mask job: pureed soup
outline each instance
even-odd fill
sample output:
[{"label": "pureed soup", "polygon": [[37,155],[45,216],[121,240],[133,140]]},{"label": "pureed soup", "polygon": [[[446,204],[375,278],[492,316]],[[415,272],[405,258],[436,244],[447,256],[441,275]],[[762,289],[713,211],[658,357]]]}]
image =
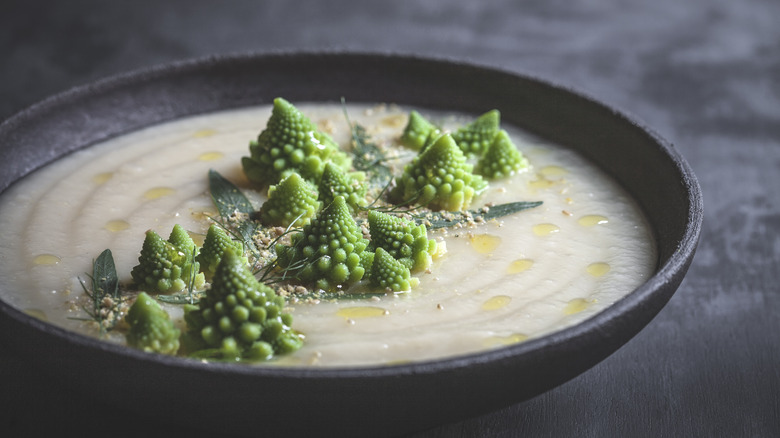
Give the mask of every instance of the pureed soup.
[{"label": "pureed soup", "polygon": [[[354,366],[391,364],[434,359],[500,347],[548,334],[587,319],[628,294],[652,275],[656,261],[653,235],[634,201],[610,178],[572,151],[541,141],[511,126],[501,124],[529,164],[510,177],[490,180],[488,188],[472,200],[469,210],[519,201],[543,201],[539,206],[494,219],[428,231],[428,238],[438,243],[431,267],[411,274],[420,281],[411,291],[363,294],[355,298],[284,289],[285,311],[293,316],[292,328],[305,336],[301,349],[261,363],[294,366]],[[208,190],[210,168],[240,188],[257,210],[267,198],[267,189],[247,181],[240,160],[249,155],[247,146],[265,126],[272,109],[266,106],[191,117],[134,132],[71,154],[18,182],[0,197],[0,227],[5,231],[0,246],[0,298],[26,312],[58,326],[123,344],[128,327],[121,321],[112,331],[101,331],[85,310],[92,306],[82,284],[88,285],[94,259],[104,250],[110,248],[128,305],[137,291],[123,289],[133,283],[130,274],[138,259],[147,229],[166,238],[177,223],[201,246],[209,227],[219,215]],[[400,146],[399,138],[408,120],[410,109],[391,105],[295,104],[345,151],[352,147],[349,120],[365,128],[372,142],[390,150],[388,155],[394,176],[419,152]],[[418,109],[427,119],[452,132],[475,117]],[[183,334],[187,331],[181,304],[160,303]]]}]

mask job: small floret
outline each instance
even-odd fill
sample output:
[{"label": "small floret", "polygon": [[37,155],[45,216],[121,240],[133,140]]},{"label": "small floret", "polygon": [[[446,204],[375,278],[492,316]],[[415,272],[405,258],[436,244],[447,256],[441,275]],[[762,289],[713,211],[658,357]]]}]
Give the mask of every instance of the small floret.
[{"label": "small floret", "polygon": [[493,141],[500,128],[500,112],[497,110],[492,110],[483,114],[469,124],[458,129],[452,136],[465,155],[469,156],[474,155],[481,155]]},{"label": "small floret", "polygon": [[427,239],[427,230],[424,224],[417,225],[412,222],[401,217],[371,210],[368,215],[369,228],[371,237],[369,248],[371,250],[382,248],[411,271],[419,271],[428,269],[432,263],[432,257],[436,252],[436,241]]},{"label": "small floret", "polygon": [[296,276],[303,284],[313,284],[321,290],[331,290],[360,281],[366,271],[361,262],[361,256],[369,242],[363,238],[362,233],[352,216],[343,197],[337,195],[333,202],[324,208],[301,232],[292,236],[291,246],[276,244],[277,262],[280,268],[284,270],[287,277]]},{"label": "small floret", "polygon": [[199,273],[199,264],[197,260],[197,247],[188,234],[180,225],[176,224],[173,229],[168,241],[163,240],[157,233],[152,230],[147,231],[139,259],[139,264],[132,269],[131,276],[140,289],[152,293],[164,293],[182,291],[191,285],[195,288],[203,287],[205,280],[204,274]]},{"label": "small floret", "polygon": [[332,163],[326,163],[319,185],[319,199],[325,207],[334,200],[336,196],[342,196],[353,213],[366,204],[366,187],[362,182],[358,175],[365,176],[359,173],[348,174],[338,166]]},{"label": "small floret", "polygon": [[400,141],[403,145],[416,150],[420,150],[432,136],[440,132],[438,128],[422,116],[419,112],[412,110],[409,115],[407,124],[400,138]]},{"label": "small floret", "polygon": [[249,180],[263,185],[276,183],[290,171],[296,171],[303,177],[311,181],[317,181],[321,175],[325,162],[329,160],[345,168],[349,167],[350,161],[347,155],[338,149],[338,145],[326,134],[319,131],[312,121],[289,102],[282,98],[275,98],[271,116],[266,127],[259,135],[256,141],[250,143],[250,156],[242,158],[243,169]]},{"label": "small floret", "polygon": [[[241,242],[233,240],[222,227],[216,224],[212,224],[209,228],[206,235],[203,246],[200,251],[197,258],[201,270],[204,274],[206,279],[210,280],[213,276],[225,250],[229,248],[233,250],[236,254],[243,254],[243,246]],[[249,261],[244,257],[245,264]]]},{"label": "small floret", "polygon": [[[292,172],[278,184],[270,187],[268,191],[268,199],[263,204],[260,211],[261,219],[263,225],[287,227],[291,225],[298,227],[302,226],[309,222],[311,218],[315,216],[321,205],[317,200],[318,196],[317,189],[311,184],[305,180],[297,172]],[[330,166],[338,167],[334,165],[329,163]]]},{"label": "small floret", "polygon": [[391,200],[397,204],[412,202],[436,210],[458,211],[467,208],[470,204],[473,198],[486,188],[487,184],[481,176],[472,173],[472,165],[466,162],[466,158],[453,139],[449,134],[444,134],[426,148],[405,167],[403,174],[397,181],[397,185],[390,194]]},{"label": "small floret", "polygon": [[475,167],[475,172],[489,179],[497,179],[510,176],[517,171],[528,168],[528,161],[522,154],[514,144],[505,130],[500,130],[483,155],[478,161]]},{"label": "small floret", "polygon": [[376,249],[375,255],[372,266],[370,277],[372,285],[390,289],[395,292],[408,291],[419,284],[419,280],[415,277],[411,277],[410,270],[381,247]]},{"label": "small floret", "polygon": [[370,275],[372,266],[375,256],[375,252],[371,250],[367,249],[360,254],[360,266],[364,268],[364,273],[363,280],[370,280]]},{"label": "small floret", "polygon": [[211,286],[196,306],[191,305],[185,306],[185,319],[188,329],[183,341],[187,351],[197,357],[210,357],[227,360],[267,360],[276,355],[289,353],[298,349],[302,344],[302,337],[291,328],[292,315],[282,312],[285,303],[283,298],[276,295],[273,289],[257,281],[239,255],[227,248],[215,273]]},{"label": "small floret", "polygon": [[148,352],[155,352],[165,354],[175,354],[179,348],[180,330],[175,327],[167,312],[151,297],[142,291],[129,309],[125,319],[130,326],[126,338],[128,345]]}]

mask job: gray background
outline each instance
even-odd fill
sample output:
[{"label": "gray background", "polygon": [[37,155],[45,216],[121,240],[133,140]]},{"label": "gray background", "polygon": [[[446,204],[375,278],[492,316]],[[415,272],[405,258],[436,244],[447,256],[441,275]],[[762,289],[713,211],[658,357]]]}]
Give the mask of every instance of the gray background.
[{"label": "gray background", "polygon": [[[219,53],[325,49],[391,52],[451,58],[539,76],[579,89],[643,121],[680,150],[696,172],[704,192],[705,218],[701,244],[689,273],[675,296],[647,328],[609,358],[577,378],[534,399],[490,414],[422,432],[416,437],[529,436],[778,436],[780,432],[780,321],[780,193],[780,2],[767,0],[643,0],[613,1],[599,0],[355,2],[341,1],[148,1],[119,2],[75,0],[54,2],[1,0],[0,11],[0,120],[47,96],[113,74],[170,61]],[[115,431],[115,424],[129,419],[108,407],[88,407],[74,403],[50,381],[33,373],[20,357],[0,352],[0,433],[4,436],[40,436],[87,428],[94,430],[85,436],[198,435],[198,429],[131,418],[125,431]]]}]

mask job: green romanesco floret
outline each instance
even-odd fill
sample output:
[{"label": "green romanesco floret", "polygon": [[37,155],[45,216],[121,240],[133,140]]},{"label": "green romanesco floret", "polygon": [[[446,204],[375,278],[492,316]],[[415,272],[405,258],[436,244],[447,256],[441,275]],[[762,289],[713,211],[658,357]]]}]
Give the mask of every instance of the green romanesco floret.
[{"label": "green romanesco floret", "polygon": [[[244,254],[243,245],[240,241],[233,240],[223,228],[217,224],[211,224],[207,232],[203,245],[197,257],[201,270],[204,274],[206,279],[210,280],[213,276],[225,250],[228,248],[232,249],[236,254]],[[244,257],[245,264],[249,261]]]},{"label": "green romanesco floret", "polygon": [[427,230],[424,224],[418,225],[401,217],[380,212],[372,209],[368,214],[369,229],[371,238],[368,250],[374,250],[382,248],[411,271],[420,271],[428,269],[432,263],[432,257],[436,252],[436,241],[427,239]]},{"label": "green romanesco floret", "polygon": [[466,209],[470,204],[473,198],[487,188],[487,182],[480,176],[472,173],[473,166],[467,163],[466,158],[463,153],[449,134],[444,134],[427,147],[404,168],[403,175],[397,179],[397,186],[391,191],[390,196],[391,201],[397,204],[413,203],[437,210],[457,211]]},{"label": "green romanesco floret", "polygon": [[305,180],[296,172],[292,172],[278,184],[270,187],[268,191],[268,198],[261,207],[260,212],[261,221],[264,225],[286,227],[291,226],[300,227],[308,223],[316,214],[322,205],[318,200],[318,193],[316,188],[310,183]]},{"label": "green romanesco floret", "polygon": [[313,284],[321,290],[333,290],[360,281],[366,271],[361,262],[361,254],[366,248],[368,243],[352,216],[343,197],[337,195],[333,202],[327,206],[299,233],[293,235],[290,247],[280,244],[276,245],[277,263],[287,277],[296,277],[302,284]]},{"label": "green romanesco floret", "polygon": [[485,152],[479,159],[475,167],[475,172],[489,179],[497,179],[510,176],[516,172],[527,168],[529,164],[527,160],[514,144],[508,134],[505,130],[500,130]]},{"label": "green romanesco floret", "polygon": [[180,225],[175,224],[168,241],[163,240],[154,230],[148,230],[138,259],[139,263],[132,269],[131,276],[139,288],[150,293],[164,293],[181,291],[190,287],[201,288],[205,283],[205,276],[199,272],[199,264],[197,260],[197,247],[188,234]]},{"label": "green romanesco floret", "polygon": [[460,128],[451,135],[466,156],[476,155],[481,155],[493,141],[500,128],[500,112],[494,109],[483,114],[472,122]]},{"label": "green romanesco floret", "polygon": [[288,313],[282,313],[286,302],[266,285],[261,283],[255,278],[242,258],[231,249],[226,249],[211,284],[197,305],[185,305],[185,320],[188,330],[183,337],[182,342],[187,352],[196,357],[213,358],[225,360],[268,360],[274,356],[295,351],[302,345],[303,337],[291,328],[292,316]]},{"label": "green romanesco floret", "polygon": [[243,169],[249,180],[263,185],[276,183],[290,171],[297,171],[303,177],[311,181],[318,181],[326,161],[330,160],[342,167],[349,168],[350,162],[348,157],[327,134],[320,132],[312,121],[289,102],[282,98],[275,98],[271,116],[264,130],[260,133],[256,141],[250,142],[250,156],[242,158]]},{"label": "green romanesco floret", "polygon": [[419,284],[419,280],[415,277],[411,277],[410,270],[381,247],[376,249],[375,256],[372,264],[370,278],[372,285],[383,288],[387,288],[397,292],[408,291]]},{"label": "green romanesco floret", "polygon": [[416,150],[420,150],[432,136],[441,132],[437,127],[422,116],[419,112],[412,110],[409,115],[408,121],[400,138],[400,141],[403,145]]},{"label": "green romanesco floret", "polygon": [[365,175],[359,172],[347,173],[338,166],[332,163],[326,163],[319,185],[319,199],[325,207],[334,200],[336,196],[343,196],[352,213],[366,205],[366,195],[367,189],[363,182]]},{"label": "green romanesco floret", "polygon": [[168,313],[151,297],[142,291],[137,297],[134,303],[130,308],[125,318],[129,326],[129,330],[126,336],[127,345],[149,352],[155,352],[165,354],[175,354],[179,348],[180,329],[176,328]]}]

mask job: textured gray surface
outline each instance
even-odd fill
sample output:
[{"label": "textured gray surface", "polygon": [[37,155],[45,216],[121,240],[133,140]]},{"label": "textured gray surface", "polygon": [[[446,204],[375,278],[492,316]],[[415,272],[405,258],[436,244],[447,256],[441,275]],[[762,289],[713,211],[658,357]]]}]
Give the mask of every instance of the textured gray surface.
[{"label": "textured gray surface", "polygon": [[[780,435],[780,317],[780,193],[780,3],[769,0],[611,1],[377,2],[271,1],[109,2],[91,1],[45,2],[4,0],[0,5],[0,118],[5,118],[48,95],[112,74],[174,60],[217,53],[293,50],[352,50],[410,53],[463,60],[540,76],[583,91],[638,118],[676,145],[698,175],[705,196],[705,221],[699,251],[681,288],[657,318],[623,348],[583,375],[532,400],[482,417],[420,433],[417,437],[526,436],[775,436]],[[41,436],[92,425],[101,436],[125,415],[102,406],[94,415],[27,369],[20,358],[0,354],[0,426],[15,436]],[[127,436],[198,432],[160,424],[131,423]],[[53,420],[41,422],[43,413]]]}]

